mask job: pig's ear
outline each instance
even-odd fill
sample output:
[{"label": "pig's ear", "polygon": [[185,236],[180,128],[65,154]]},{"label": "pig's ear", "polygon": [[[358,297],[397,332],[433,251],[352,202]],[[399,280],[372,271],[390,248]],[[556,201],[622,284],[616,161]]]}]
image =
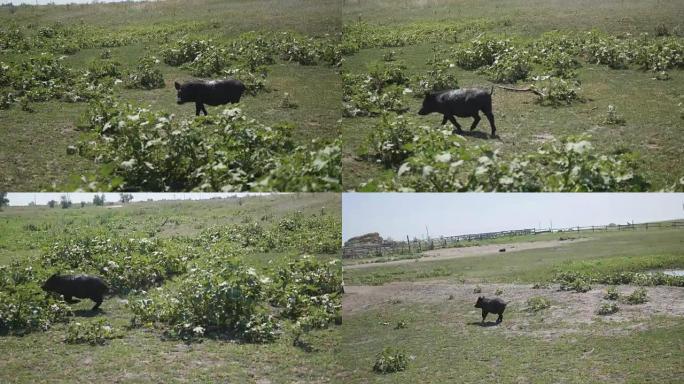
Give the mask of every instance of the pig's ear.
[{"label": "pig's ear", "polygon": [[181,86],[176,80],[174,83],[174,85],[176,90],[180,90]]}]

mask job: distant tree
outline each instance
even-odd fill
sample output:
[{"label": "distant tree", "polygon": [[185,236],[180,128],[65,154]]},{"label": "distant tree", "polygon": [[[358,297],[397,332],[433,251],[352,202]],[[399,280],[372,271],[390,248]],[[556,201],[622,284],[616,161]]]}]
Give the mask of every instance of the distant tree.
[{"label": "distant tree", "polygon": [[47,205],[51,208],[54,208],[55,207],[57,202],[54,200],[50,200]]},{"label": "distant tree", "polygon": [[66,209],[71,207],[72,203],[70,199],[66,195],[62,195],[60,198],[60,204],[61,208]]},{"label": "distant tree", "polygon": [[133,195],[129,193],[121,193],[120,196],[120,202],[124,204],[125,204],[133,200]]},{"label": "distant tree", "polygon": [[7,194],[7,192],[0,192],[0,211],[2,211],[2,208],[9,205],[9,199],[6,198]]},{"label": "distant tree", "polygon": [[101,195],[94,195],[93,200],[93,204],[97,206],[103,206],[105,203],[105,195],[103,194]]}]

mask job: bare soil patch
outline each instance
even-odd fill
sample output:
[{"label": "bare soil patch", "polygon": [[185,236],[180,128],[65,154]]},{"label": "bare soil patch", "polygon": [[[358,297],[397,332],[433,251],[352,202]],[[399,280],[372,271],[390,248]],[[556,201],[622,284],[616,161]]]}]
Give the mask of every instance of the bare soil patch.
[{"label": "bare soil patch", "polygon": [[[563,334],[587,332],[597,333],[597,328],[588,326],[599,324],[603,325],[600,329],[600,334],[621,334],[649,328],[649,321],[655,316],[662,316],[681,321],[684,316],[684,288],[663,286],[647,287],[649,302],[638,305],[630,305],[618,300],[620,310],[613,315],[603,316],[597,315],[596,311],[604,300],[606,286],[593,286],[591,290],[585,293],[560,291],[556,285],[543,289],[533,289],[531,285],[511,284],[458,284],[441,281],[428,282],[395,282],[379,286],[346,286],[343,301],[343,316],[347,317],[367,311],[398,304],[431,304],[441,303],[454,308],[453,322],[464,327],[480,321],[480,310],[473,307],[478,295],[493,297],[498,289],[504,292],[498,296],[509,303],[501,325],[485,328],[504,330],[508,335],[529,334],[544,338],[555,338]],[[535,296],[542,296],[551,301],[551,307],[536,313],[527,310],[527,300]],[[626,296],[639,287],[622,285],[617,287],[622,297]],[[473,293],[476,287],[481,287],[481,293]],[[467,312],[463,312],[463,306],[469,308]]]}]

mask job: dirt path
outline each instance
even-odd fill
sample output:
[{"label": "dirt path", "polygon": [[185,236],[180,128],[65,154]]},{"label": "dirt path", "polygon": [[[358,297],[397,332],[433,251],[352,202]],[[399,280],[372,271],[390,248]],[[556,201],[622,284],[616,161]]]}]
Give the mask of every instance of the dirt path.
[{"label": "dirt path", "polygon": [[363,263],[344,266],[344,269],[350,269],[371,268],[381,266],[398,265],[419,262],[426,262],[487,255],[499,253],[500,249],[505,249],[506,253],[543,248],[553,248],[584,241],[592,240],[589,238],[578,238],[580,239],[557,240],[495,244],[477,246],[439,249],[423,252],[423,257],[416,259],[406,259],[383,262]]},{"label": "dirt path", "polygon": [[[587,324],[600,323],[611,324],[606,332],[623,333],[648,328],[648,320],[656,315],[684,317],[684,288],[660,286],[656,287],[647,287],[649,302],[638,305],[630,305],[618,301],[620,310],[615,314],[607,316],[599,316],[595,312],[604,301],[605,286],[593,286],[589,292],[582,293],[559,291],[558,286],[542,289],[532,289],[531,285],[511,284],[481,284],[482,293],[474,293],[475,284],[461,284],[443,281],[431,281],[429,282],[396,282],[378,286],[346,286],[343,298],[343,317],[349,317],[370,310],[382,308],[396,304],[442,304],[454,309],[454,316],[466,317],[475,321],[479,321],[479,310],[473,307],[478,295],[493,297],[498,289],[504,291],[499,296],[508,302],[508,319],[500,326],[511,334],[533,334],[547,338],[553,338],[563,334],[587,331]],[[550,300],[552,306],[543,312],[543,326],[533,326],[534,314],[527,311],[527,299],[535,296],[542,296]],[[617,286],[621,295],[627,295],[638,287],[632,286]]]}]

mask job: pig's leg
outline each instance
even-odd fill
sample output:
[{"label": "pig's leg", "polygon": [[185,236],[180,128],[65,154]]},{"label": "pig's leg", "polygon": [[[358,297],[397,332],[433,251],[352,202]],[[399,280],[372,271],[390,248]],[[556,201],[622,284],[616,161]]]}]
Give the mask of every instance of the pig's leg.
[{"label": "pig's leg", "polygon": [[496,321],[496,323],[501,323],[503,319],[503,313],[500,313]]},{"label": "pig's leg", "polygon": [[204,113],[205,116],[209,114],[208,113],[204,105],[205,104],[201,104],[201,108]]},{"label": "pig's leg", "polygon": [[102,303],[103,302],[103,298],[101,297],[97,297],[92,299],[95,303],[94,307],[90,310],[93,311],[97,310]]},{"label": "pig's leg", "polygon": [[79,301],[81,300],[73,299],[72,296],[65,296],[65,302],[70,303],[68,304],[73,304],[81,302]]},{"label": "pig's leg", "polygon": [[458,133],[462,133],[463,132],[460,125],[457,121],[453,115],[449,115],[448,119],[449,119],[456,128],[456,132]]},{"label": "pig's leg", "polygon": [[484,309],[482,309],[482,321],[483,325],[485,322],[486,316],[487,318],[488,312]]},{"label": "pig's leg", "polygon": [[446,113],[443,117],[443,119],[441,125],[445,125],[449,118],[449,117]]},{"label": "pig's leg", "polygon": [[470,128],[470,131],[473,131],[477,126],[481,119],[478,112],[473,116],[474,120]]},{"label": "pig's leg", "polygon": [[496,137],[496,128],[495,124],[494,117],[491,111],[487,112],[485,112],[485,114],[490,124],[491,130],[491,135],[493,138]]},{"label": "pig's leg", "polygon": [[203,104],[198,102],[196,104],[196,116],[199,116],[203,108]]}]

